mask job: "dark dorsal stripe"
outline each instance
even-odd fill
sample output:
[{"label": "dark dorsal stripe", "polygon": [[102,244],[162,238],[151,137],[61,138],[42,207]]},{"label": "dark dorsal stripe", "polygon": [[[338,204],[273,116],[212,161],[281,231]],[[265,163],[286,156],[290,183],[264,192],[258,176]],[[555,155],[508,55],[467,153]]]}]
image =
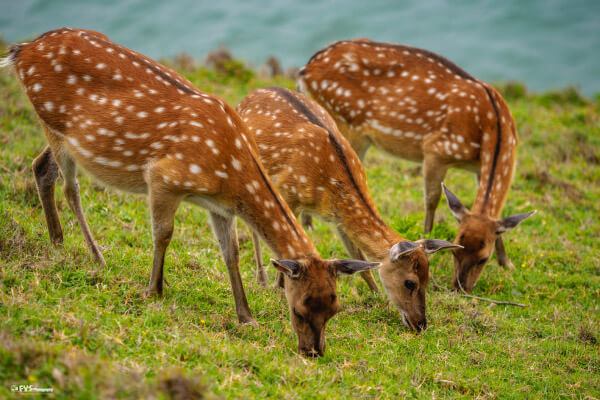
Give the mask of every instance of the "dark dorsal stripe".
[{"label": "dark dorsal stripe", "polygon": [[346,171],[353,186],[359,195],[359,196],[373,217],[382,224],[385,224],[371,207],[358,185],[352,173],[345,154],[341,145],[331,130],[327,128],[325,123],[304,103],[298,99],[292,90],[287,89],[280,87],[269,87],[268,90],[271,90],[277,93],[285,99],[293,108],[297,110],[303,115],[312,123],[326,130],[331,141]]},{"label": "dark dorsal stripe", "polygon": [[291,227],[298,237],[302,237],[301,236],[297,229],[292,220],[279,200],[276,193],[274,189],[265,175],[263,170],[259,162],[255,158],[251,152],[250,153],[251,157],[259,172],[264,182],[268,188],[275,201]]},{"label": "dark dorsal stripe", "polygon": [[[191,95],[202,95],[202,93],[196,91],[182,84],[173,78],[167,75],[162,71],[144,59],[140,57],[131,51],[126,52],[126,54],[151,70],[163,79],[184,92]],[[260,174],[262,179],[269,190],[275,201],[278,206],[295,233],[299,237],[301,236],[293,222],[278,198],[274,189],[265,175],[259,162],[255,158],[251,151],[249,151],[250,155]],[[100,42],[106,46],[113,48],[117,51],[122,52],[120,48],[111,42],[102,39],[84,32],[81,36],[93,37],[94,40]]]},{"label": "dark dorsal stripe", "polygon": [[364,40],[356,39],[356,40],[347,41],[349,42],[379,47],[410,51],[412,53],[420,53],[440,63],[445,67],[451,70],[455,74],[461,77],[461,78],[473,81],[477,81],[478,80],[461,68],[456,64],[448,59],[438,54],[425,49],[400,44],[381,42],[373,42]]},{"label": "dark dorsal stripe", "polygon": [[[444,57],[425,49],[398,44],[390,43],[376,42],[360,39],[339,41],[332,44],[314,54],[309,60],[307,65],[311,63],[320,54],[331,48],[343,43],[354,43],[380,47],[391,48],[401,50],[406,50],[412,52],[417,52],[438,62],[450,70],[455,74],[466,80],[471,81],[479,85],[485,90],[494,110],[497,119],[496,128],[497,139],[491,168],[484,199],[484,207],[487,205],[490,193],[493,186],[493,180],[501,147],[501,141],[502,135],[499,111],[498,107],[488,87],[480,81],[465,71],[456,64]],[[300,72],[302,76],[305,72],[304,67]]]},{"label": "dark dorsal stripe", "polygon": [[[351,40],[338,41],[315,53],[308,61],[307,65],[314,61],[316,57],[329,49],[333,48],[340,44],[351,43],[362,44],[375,47],[380,47],[401,50],[406,50],[412,53],[420,53],[440,63],[449,69],[455,74],[461,77],[461,78],[473,81],[477,81],[478,80],[461,68],[456,64],[448,59],[440,55],[425,49],[406,45],[383,42],[378,42],[361,39],[353,39]],[[302,74],[306,71],[302,70]]]},{"label": "dark dorsal stripe", "polygon": [[[200,96],[203,95],[201,92],[193,90],[187,86],[182,84],[161,70],[151,63],[134,53],[134,51],[111,42],[107,41],[97,36],[92,35],[86,32],[80,32],[81,36],[91,38],[95,41],[102,43],[102,44],[126,55],[148,68],[157,75],[166,81],[187,94]],[[122,50],[128,50],[125,52]]]},{"label": "dark dorsal stripe", "polygon": [[493,186],[493,180],[501,147],[501,122],[497,105],[489,89],[484,85],[483,86],[493,106],[497,121],[496,125],[497,135],[497,139],[495,147],[493,160],[491,168],[487,186],[485,194],[483,207],[485,208],[488,202],[490,193]]}]

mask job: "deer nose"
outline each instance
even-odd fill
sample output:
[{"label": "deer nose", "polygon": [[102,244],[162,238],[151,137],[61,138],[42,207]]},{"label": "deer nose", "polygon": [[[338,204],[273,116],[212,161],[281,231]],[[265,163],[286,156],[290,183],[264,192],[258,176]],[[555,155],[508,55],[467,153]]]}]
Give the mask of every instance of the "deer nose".
[{"label": "deer nose", "polygon": [[459,278],[455,278],[453,282],[453,289],[460,292],[462,287],[463,290],[464,288],[464,281],[460,280]]},{"label": "deer nose", "polygon": [[453,287],[455,291],[461,292],[463,291],[468,292],[472,289],[471,288],[467,286],[467,278],[461,274],[460,276],[455,278],[453,282]]},{"label": "deer nose", "polygon": [[426,318],[423,318],[422,320],[417,323],[416,327],[417,332],[419,332],[424,331],[427,327],[427,322]]},{"label": "deer nose", "polygon": [[318,349],[312,348],[310,349],[302,349],[301,352],[307,357],[316,358],[322,356],[323,356],[323,352]]}]

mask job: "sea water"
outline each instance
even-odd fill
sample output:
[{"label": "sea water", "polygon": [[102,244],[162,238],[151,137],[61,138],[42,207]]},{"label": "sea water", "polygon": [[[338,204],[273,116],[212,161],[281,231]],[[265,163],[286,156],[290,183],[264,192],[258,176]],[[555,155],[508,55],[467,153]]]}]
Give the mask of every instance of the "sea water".
[{"label": "sea water", "polygon": [[538,91],[575,85],[588,95],[600,93],[600,0],[507,0],[455,1],[433,0],[407,1],[377,0],[311,1],[272,0],[250,1],[217,0],[209,1],[187,0],[0,0],[0,33],[7,42],[23,40],[62,26],[99,30],[115,41],[155,58],[173,56],[184,51],[199,59],[221,44],[230,48],[235,56],[257,65],[263,63],[269,55],[275,55],[284,66],[301,66],[318,50],[336,40],[362,37],[380,41],[396,42],[426,48],[447,57],[475,76],[491,82],[514,80],[524,82],[530,90]]}]

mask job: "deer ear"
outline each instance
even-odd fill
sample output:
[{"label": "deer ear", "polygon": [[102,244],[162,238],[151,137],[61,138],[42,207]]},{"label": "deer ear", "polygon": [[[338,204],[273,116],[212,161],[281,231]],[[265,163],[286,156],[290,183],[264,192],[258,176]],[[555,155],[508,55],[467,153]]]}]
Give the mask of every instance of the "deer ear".
[{"label": "deer ear", "polygon": [[393,262],[397,261],[401,256],[408,254],[420,248],[420,246],[418,243],[406,240],[398,243],[394,244],[390,250],[390,260]]},{"label": "deer ear", "polygon": [[352,274],[380,267],[381,265],[380,263],[376,263],[358,260],[340,259],[332,261],[338,274]]},{"label": "deer ear", "polygon": [[496,232],[498,234],[505,232],[514,228],[521,222],[535,213],[536,213],[536,210],[526,213],[516,214],[499,220]]},{"label": "deer ear", "polygon": [[438,251],[443,250],[457,248],[463,248],[463,246],[449,242],[444,240],[434,239],[422,239],[415,242],[422,246],[426,254],[434,253]]},{"label": "deer ear", "polygon": [[291,277],[295,277],[299,274],[300,268],[300,263],[295,260],[281,259],[279,260],[271,259],[271,262],[276,269],[281,272]]},{"label": "deer ear", "polygon": [[468,210],[452,192],[442,183],[442,187],[447,201],[448,206],[456,219],[460,222],[463,217],[468,214]]}]

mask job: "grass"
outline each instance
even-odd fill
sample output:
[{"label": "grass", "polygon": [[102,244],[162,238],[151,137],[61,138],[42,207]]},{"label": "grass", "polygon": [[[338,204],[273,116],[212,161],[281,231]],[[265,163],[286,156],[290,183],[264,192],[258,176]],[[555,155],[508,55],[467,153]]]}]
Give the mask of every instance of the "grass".
[{"label": "grass", "polygon": [[[452,273],[450,255],[441,253],[430,258],[432,272],[441,288],[429,287],[428,300],[429,329],[419,336],[408,331],[382,295],[372,295],[359,278],[341,278],[338,287],[344,310],[328,324],[326,356],[312,361],[295,353],[296,339],[290,327],[285,300],[272,289],[262,289],[254,280],[253,254],[248,229],[240,222],[242,277],[258,327],[238,327],[226,270],[202,209],[184,204],[177,213],[175,233],[166,258],[166,286],[164,299],[144,298],[143,290],[149,278],[152,254],[149,211],[144,198],[103,188],[84,175],[80,177],[83,202],[89,223],[106,256],[106,269],[94,264],[87,252],[82,234],[59,188],[57,200],[66,237],[63,249],[51,248],[30,168],[31,162],[45,146],[45,138],[13,74],[0,71],[0,321],[0,397],[21,397],[10,390],[12,384],[54,388],[53,398],[184,398],[195,395],[234,398],[586,398],[600,398],[600,245],[600,101],[583,99],[573,90],[536,95],[528,94],[521,85],[502,85],[521,132],[517,173],[504,211],[505,215],[536,209],[540,212],[506,235],[507,251],[516,267],[503,269],[494,259],[487,266],[473,294],[529,304],[526,308],[497,306],[461,297],[449,290]],[[371,149],[366,160],[371,191],[385,219],[408,239],[422,237],[423,206],[422,179],[417,165],[389,158]],[[201,89],[221,96],[235,105],[252,89],[275,84],[292,87],[292,82],[284,78],[261,80],[235,63],[226,75],[199,68],[185,75]],[[345,255],[330,226],[317,221],[313,238],[324,258],[341,257]],[[445,183],[467,204],[473,201],[475,186],[474,175],[452,169]],[[431,237],[453,240],[457,225],[443,203]]]}]

